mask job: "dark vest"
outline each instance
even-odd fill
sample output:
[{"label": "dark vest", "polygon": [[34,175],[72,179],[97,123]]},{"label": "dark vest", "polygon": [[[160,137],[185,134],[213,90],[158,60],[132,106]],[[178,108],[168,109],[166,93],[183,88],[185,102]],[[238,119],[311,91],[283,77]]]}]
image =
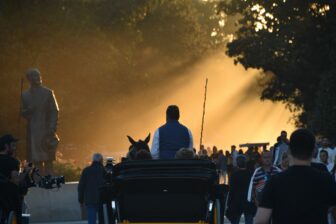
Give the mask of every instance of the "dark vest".
[{"label": "dark vest", "polygon": [[190,138],[188,129],[177,121],[173,120],[174,121],[169,121],[164,125],[159,128],[159,158],[162,159],[174,159],[176,153],[180,148],[184,148],[189,147],[190,142]]}]

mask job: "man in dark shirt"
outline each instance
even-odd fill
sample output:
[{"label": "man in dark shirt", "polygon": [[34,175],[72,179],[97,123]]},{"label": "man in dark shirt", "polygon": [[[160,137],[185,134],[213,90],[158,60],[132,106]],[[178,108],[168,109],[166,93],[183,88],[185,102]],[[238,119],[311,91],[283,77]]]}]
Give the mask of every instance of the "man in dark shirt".
[{"label": "man in dark shirt", "polygon": [[[10,135],[5,135],[1,137],[0,142],[0,174],[4,175],[8,179],[15,178],[15,175],[18,176],[19,168],[19,161],[17,160],[13,157],[12,156],[16,148],[16,145],[17,139]],[[12,180],[15,181],[14,179]]]},{"label": "man in dark shirt", "polygon": [[20,165],[19,161],[12,156],[15,152],[17,139],[10,135],[5,135],[0,138],[0,200],[0,206],[5,214],[8,215],[8,212],[12,211],[16,211],[17,222],[21,224],[21,207],[22,199],[20,194],[19,185],[20,178],[19,177],[19,169]]},{"label": "man in dark shirt", "polygon": [[323,173],[311,167],[310,165],[315,143],[315,137],[307,129],[299,129],[292,133],[290,139],[289,150],[291,165],[288,170],[273,176],[265,186],[262,199],[258,209],[255,221],[256,224],[267,224],[272,216],[272,224],[328,224],[327,220],[328,208],[336,205],[336,186],[329,174]]},{"label": "man in dark shirt", "polygon": [[246,160],[245,156],[237,156],[237,166],[238,170],[232,173],[229,183],[229,192],[227,204],[228,207],[226,213],[227,218],[230,220],[231,224],[239,224],[240,220],[242,214],[244,214],[245,220],[245,224],[253,224],[253,218],[255,214],[256,210],[255,204],[247,201],[247,196],[250,180],[252,176],[253,171],[246,169]]},{"label": "man in dark shirt", "polygon": [[87,209],[88,219],[88,224],[95,224],[96,222],[97,213],[99,208],[99,188],[103,186],[104,182],[104,178],[106,174],[103,164],[103,157],[100,153],[93,154],[92,164],[84,169],[81,175],[80,180],[78,186],[78,199],[81,206],[82,207],[85,205]]}]

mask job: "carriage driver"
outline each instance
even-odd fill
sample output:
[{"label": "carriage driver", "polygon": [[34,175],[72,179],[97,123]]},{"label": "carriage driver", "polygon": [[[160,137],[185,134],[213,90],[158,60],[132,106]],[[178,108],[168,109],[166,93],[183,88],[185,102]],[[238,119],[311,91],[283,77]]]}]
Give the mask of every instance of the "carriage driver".
[{"label": "carriage driver", "polygon": [[166,123],[155,131],[153,140],[152,145],[151,152],[153,159],[174,159],[177,151],[182,148],[189,148],[191,151],[193,148],[193,140],[191,132],[188,128],[183,125],[178,121],[180,116],[179,113],[179,108],[175,105],[169,105],[166,111]]}]

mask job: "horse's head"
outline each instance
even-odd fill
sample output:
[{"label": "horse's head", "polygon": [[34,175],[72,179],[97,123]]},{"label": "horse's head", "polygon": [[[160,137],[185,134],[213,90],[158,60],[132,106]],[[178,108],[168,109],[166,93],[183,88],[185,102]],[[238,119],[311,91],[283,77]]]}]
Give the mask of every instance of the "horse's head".
[{"label": "horse's head", "polygon": [[132,160],[136,159],[135,158],[136,153],[140,150],[145,150],[150,151],[149,148],[148,144],[150,140],[150,133],[146,138],[145,140],[141,140],[135,141],[132,137],[128,136],[127,135],[129,142],[130,140],[131,146],[129,147],[129,151],[127,157]]}]

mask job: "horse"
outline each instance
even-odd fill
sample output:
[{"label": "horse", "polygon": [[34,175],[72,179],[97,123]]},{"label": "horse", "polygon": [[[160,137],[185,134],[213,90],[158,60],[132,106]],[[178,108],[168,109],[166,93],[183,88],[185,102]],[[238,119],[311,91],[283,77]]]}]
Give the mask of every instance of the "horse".
[{"label": "horse", "polygon": [[143,140],[141,140],[135,141],[132,137],[128,136],[127,137],[131,145],[129,148],[129,152],[127,154],[127,159],[130,160],[134,160],[136,155],[138,151],[143,150],[150,151],[148,144],[150,140],[150,132],[149,135]]}]

